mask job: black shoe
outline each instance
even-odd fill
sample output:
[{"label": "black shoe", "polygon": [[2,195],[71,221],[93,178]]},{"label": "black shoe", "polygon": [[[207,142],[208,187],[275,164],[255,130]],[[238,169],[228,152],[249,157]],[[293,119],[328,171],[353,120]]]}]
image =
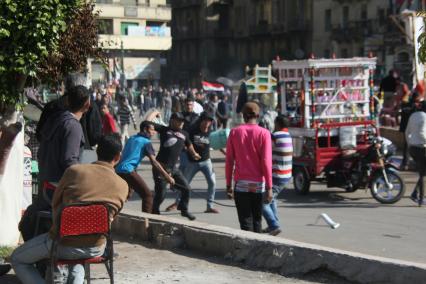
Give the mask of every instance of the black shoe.
[{"label": "black shoe", "polygon": [[181,216],[186,217],[190,220],[192,221],[196,219],[196,217],[192,214],[187,211],[181,211]]}]

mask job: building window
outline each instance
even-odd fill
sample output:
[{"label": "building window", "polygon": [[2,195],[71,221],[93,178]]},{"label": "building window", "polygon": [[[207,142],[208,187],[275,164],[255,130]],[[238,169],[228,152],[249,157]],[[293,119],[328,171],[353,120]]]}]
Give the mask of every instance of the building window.
[{"label": "building window", "polygon": [[332,24],[332,18],[331,9],[327,9],[326,11],[325,9],[325,31],[331,31],[332,27],[331,28]]},{"label": "building window", "polygon": [[344,48],[346,49],[342,49],[341,52],[342,59],[343,58],[348,58],[349,57],[348,53],[348,49]]},{"label": "building window", "polygon": [[120,3],[123,5],[131,5],[135,6],[137,5],[137,1],[135,0],[120,0]]},{"label": "building window", "polygon": [[365,53],[364,47],[360,47],[359,50],[359,56],[362,57],[364,56],[364,51]]},{"label": "building window", "polygon": [[154,21],[146,21],[146,26],[155,27],[159,27],[164,25],[165,23],[166,22]]},{"label": "building window", "polygon": [[349,17],[349,8],[348,6],[344,6],[343,8],[342,21],[342,27],[344,28],[348,27]]},{"label": "building window", "polygon": [[111,19],[97,19],[96,23],[97,21],[98,34],[113,34],[113,20]]},{"label": "building window", "polygon": [[379,22],[380,24],[384,24],[385,22],[385,9],[379,8],[378,11],[378,16]]},{"label": "building window", "polygon": [[367,20],[368,16],[367,5],[363,4],[361,8],[361,19],[363,20]]},{"label": "building window", "polygon": [[139,26],[139,24],[138,23],[130,22],[121,22],[121,35],[128,35],[128,28],[132,26]]},{"label": "building window", "polygon": [[330,58],[330,49],[325,49],[324,52],[324,58]]}]

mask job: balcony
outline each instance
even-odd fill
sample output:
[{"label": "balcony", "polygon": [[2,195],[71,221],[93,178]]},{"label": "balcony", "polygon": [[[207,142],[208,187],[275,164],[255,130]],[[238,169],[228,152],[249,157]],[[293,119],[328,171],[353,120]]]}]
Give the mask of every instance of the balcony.
[{"label": "balcony", "polygon": [[272,29],[272,25],[267,22],[262,20],[263,21],[259,21],[257,25],[253,25],[249,27],[250,35],[255,36],[267,35],[271,33]]},{"label": "balcony", "polygon": [[364,20],[360,21],[350,21],[343,25],[332,26],[332,39],[333,39],[339,42],[346,41],[358,41],[371,36],[375,33],[380,33],[380,28],[377,24],[378,22],[374,20]]},{"label": "balcony", "polygon": [[199,6],[201,5],[203,1],[199,0],[179,0],[177,1],[173,1],[172,7],[175,8],[183,8]]},{"label": "balcony", "polygon": [[215,30],[214,31],[214,37],[219,38],[233,38],[233,31],[229,29],[217,29]]},{"label": "balcony", "polygon": [[277,34],[286,33],[287,31],[287,29],[284,23],[276,23],[272,25],[272,33]]},{"label": "balcony", "polygon": [[312,29],[312,22],[308,20],[300,19],[294,19],[296,20],[292,20],[288,21],[287,30],[290,32],[296,32],[311,31]]},{"label": "balcony", "polygon": [[172,41],[172,37],[143,36],[135,36],[113,35],[99,35],[99,42],[103,49],[107,49],[116,50],[121,49],[121,42],[123,42],[123,50],[147,50],[162,51],[171,49]]},{"label": "balcony", "polygon": [[100,13],[99,18],[130,18],[149,19],[165,21],[171,21],[172,16],[171,11],[171,7],[167,6],[149,6],[144,4],[134,5],[125,5],[118,3],[107,4],[103,3],[96,3],[95,7],[95,11],[99,9]]}]

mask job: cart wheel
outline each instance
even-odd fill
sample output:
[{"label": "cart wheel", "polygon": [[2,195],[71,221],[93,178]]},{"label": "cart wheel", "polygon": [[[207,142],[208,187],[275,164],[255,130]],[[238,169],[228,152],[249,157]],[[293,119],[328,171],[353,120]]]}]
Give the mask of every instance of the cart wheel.
[{"label": "cart wheel", "polygon": [[300,194],[304,195],[309,193],[310,187],[310,179],[308,174],[305,168],[303,167],[297,166],[293,168],[293,182],[295,191]]}]

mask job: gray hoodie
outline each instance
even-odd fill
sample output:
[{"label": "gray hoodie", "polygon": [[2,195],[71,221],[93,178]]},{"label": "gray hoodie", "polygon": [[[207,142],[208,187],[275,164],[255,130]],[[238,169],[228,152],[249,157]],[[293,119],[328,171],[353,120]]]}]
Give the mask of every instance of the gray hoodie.
[{"label": "gray hoodie", "polygon": [[42,181],[58,182],[61,178],[65,170],[71,165],[79,163],[79,159],[80,153],[84,144],[84,138],[82,128],[80,123],[70,111],[59,111],[50,116],[42,127],[40,134],[40,148],[38,154],[38,160],[40,172],[39,175],[39,180]]}]

